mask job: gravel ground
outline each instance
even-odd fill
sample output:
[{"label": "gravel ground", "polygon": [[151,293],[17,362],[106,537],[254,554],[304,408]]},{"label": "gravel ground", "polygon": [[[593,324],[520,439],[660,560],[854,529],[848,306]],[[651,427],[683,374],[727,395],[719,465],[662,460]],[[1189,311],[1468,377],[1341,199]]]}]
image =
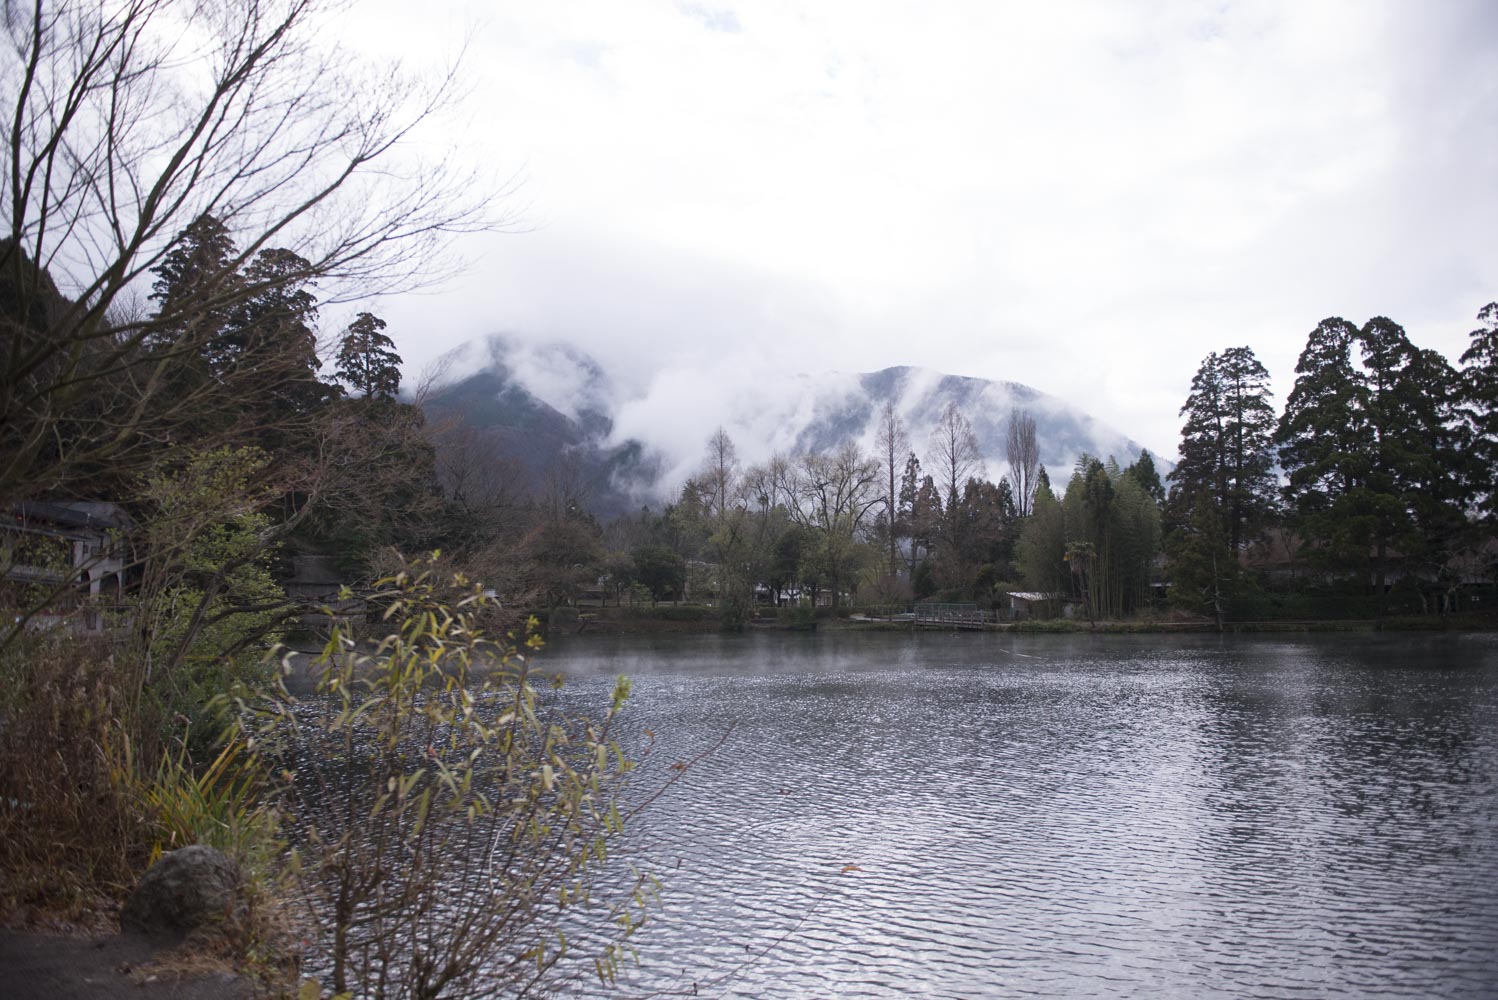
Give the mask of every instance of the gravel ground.
[{"label": "gravel ground", "polygon": [[36,932],[0,931],[0,996],[9,1000],[210,1000],[248,1000],[252,993],[244,980],[224,972],[206,971],[185,975],[159,968],[152,961],[161,961],[148,940],[132,935],[117,934],[89,937],[50,935]]}]

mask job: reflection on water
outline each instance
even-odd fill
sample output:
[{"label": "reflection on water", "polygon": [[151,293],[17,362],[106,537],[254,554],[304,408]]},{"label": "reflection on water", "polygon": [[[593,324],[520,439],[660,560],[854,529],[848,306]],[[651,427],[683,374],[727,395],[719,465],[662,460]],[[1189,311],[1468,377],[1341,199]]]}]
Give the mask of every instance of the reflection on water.
[{"label": "reflection on water", "polygon": [[658,735],[647,782],[731,731],[725,744],[634,823],[628,846],[650,858],[664,885],[656,922],[634,938],[641,958],[621,992],[747,997],[901,996],[1498,997],[1498,636],[1214,638],[763,634],[738,637],[574,639],[556,642],[544,658],[570,677],[567,697],[601,705],[616,672],[635,679],[629,715],[640,746],[646,727]]}]

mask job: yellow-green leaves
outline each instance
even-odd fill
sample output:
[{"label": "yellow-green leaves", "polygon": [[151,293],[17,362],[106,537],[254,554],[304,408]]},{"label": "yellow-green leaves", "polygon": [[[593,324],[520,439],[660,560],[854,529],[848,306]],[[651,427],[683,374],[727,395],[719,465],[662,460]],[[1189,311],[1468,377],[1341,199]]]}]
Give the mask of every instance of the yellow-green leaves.
[{"label": "yellow-green leaves", "polygon": [[[321,939],[336,987],[362,995],[512,995],[531,988],[572,946],[557,924],[561,910],[585,898],[629,812],[615,805],[632,763],[610,738],[611,721],[630,694],[627,679],[616,681],[603,718],[579,717],[565,710],[558,689],[520,652],[541,647],[533,635],[501,642],[483,634],[476,617],[488,600],[481,587],[418,562],[377,584],[365,600],[383,611],[381,640],[358,643],[342,628],[335,630],[319,662],[326,713],[319,724],[296,730],[305,743],[290,790],[307,825],[301,850],[323,856],[327,863],[302,865],[307,897],[324,901]],[[637,917],[586,939],[603,942],[602,967],[612,969],[618,958],[612,945],[639,925]],[[422,941],[419,958],[405,944]]]}]

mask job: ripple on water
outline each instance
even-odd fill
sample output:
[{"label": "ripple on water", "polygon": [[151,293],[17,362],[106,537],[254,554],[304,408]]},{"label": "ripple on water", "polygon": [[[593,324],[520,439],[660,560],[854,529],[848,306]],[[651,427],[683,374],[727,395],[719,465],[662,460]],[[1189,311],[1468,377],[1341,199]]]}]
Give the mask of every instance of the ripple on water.
[{"label": "ripple on water", "polygon": [[593,698],[616,666],[636,678],[630,725],[659,734],[644,782],[730,733],[725,744],[631,826],[627,847],[654,859],[664,885],[654,923],[634,939],[642,963],[626,978],[624,995],[691,988],[724,997],[1132,997],[1489,997],[1498,995],[1498,653],[1493,643],[1181,642],[1034,640],[1016,657],[1019,640],[967,635],[955,641],[888,640],[835,647],[756,638],[724,654],[728,666],[692,646],[562,647],[557,656],[585,660],[568,697]]}]

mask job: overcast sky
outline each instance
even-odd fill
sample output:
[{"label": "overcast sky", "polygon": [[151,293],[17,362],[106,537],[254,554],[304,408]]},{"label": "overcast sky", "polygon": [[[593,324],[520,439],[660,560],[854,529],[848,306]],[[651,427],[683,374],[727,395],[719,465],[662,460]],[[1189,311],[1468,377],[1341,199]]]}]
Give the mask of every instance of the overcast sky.
[{"label": "overcast sky", "polygon": [[954,2],[676,2],[661,0],[409,4],[374,0],[355,9],[349,40],[374,52],[437,63],[471,36],[462,71],[468,95],[448,136],[458,155],[524,182],[504,207],[522,214],[524,231],[465,239],[466,272],[430,294],[374,302],[413,370],[461,342],[494,332],[573,343],[600,359],[628,396],[668,393],[685,384],[724,386],[684,401],[680,419],[712,429],[733,386],[796,371],[870,371],[901,363],[1026,384],[1069,400],[1170,456],[1188,383],[1206,352],[1246,344],[1259,354],[1283,399],[1306,335],[1322,317],[1388,315],[1455,362],[1483,304],[1498,297],[1498,2],[1485,0]]}]

